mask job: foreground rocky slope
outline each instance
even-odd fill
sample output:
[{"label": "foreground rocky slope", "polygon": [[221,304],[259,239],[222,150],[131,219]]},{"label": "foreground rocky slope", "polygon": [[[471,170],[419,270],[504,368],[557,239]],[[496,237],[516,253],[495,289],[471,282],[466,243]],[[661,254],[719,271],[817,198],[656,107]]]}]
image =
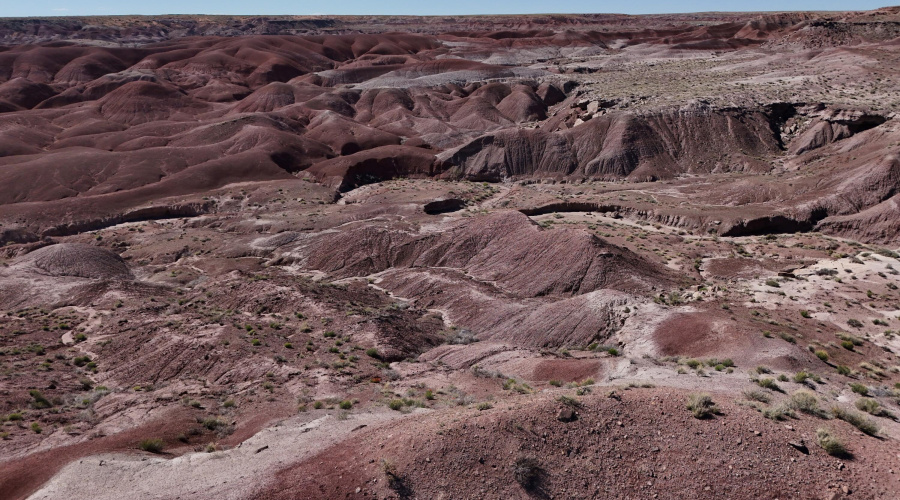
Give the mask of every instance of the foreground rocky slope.
[{"label": "foreground rocky slope", "polygon": [[0,497],[385,498],[896,498],[898,489],[900,266],[897,8],[861,13],[539,16],[436,18],[244,18],[208,17],[0,20],[0,420]]}]

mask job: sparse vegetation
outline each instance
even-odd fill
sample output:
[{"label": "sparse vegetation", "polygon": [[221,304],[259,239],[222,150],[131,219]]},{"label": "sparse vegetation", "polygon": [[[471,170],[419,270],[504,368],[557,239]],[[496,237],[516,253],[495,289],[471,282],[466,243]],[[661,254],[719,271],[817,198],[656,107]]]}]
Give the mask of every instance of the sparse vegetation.
[{"label": "sparse vegetation", "polygon": [[869,435],[876,436],[879,432],[879,427],[873,421],[861,414],[853,411],[836,406],[832,408],[832,414],[835,418],[846,421],[864,433]]},{"label": "sparse vegetation", "polygon": [[763,378],[756,380],[757,385],[763,388],[778,392],[783,392],[774,379],[770,378]]},{"label": "sparse vegetation", "polygon": [[819,428],[816,432],[816,441],[818,445],[830,455],[841,458],[849,457],[849,453],[844,444],[827,429],[823,428]]},{"label": "sparse vegetation", "polygon": [[695,418],[700,419],[710,418],[719,412],[719,410],[711,398],[708,394],[692,394],[688,396],[687,408]]},{"label": "sparse vegetation", "polygon": [[151,438],[143,440],[139,443],[139,448],[144,451],[152,453],[161,453],[164,447],[164,443],[162,439],[156,438]]},{"label": "sparse vegetation", "polygon": [[869,393],[868,387],[863,384],[857,383],[850,383],[849,385],[852,391],[853,392],[866,397]]}]

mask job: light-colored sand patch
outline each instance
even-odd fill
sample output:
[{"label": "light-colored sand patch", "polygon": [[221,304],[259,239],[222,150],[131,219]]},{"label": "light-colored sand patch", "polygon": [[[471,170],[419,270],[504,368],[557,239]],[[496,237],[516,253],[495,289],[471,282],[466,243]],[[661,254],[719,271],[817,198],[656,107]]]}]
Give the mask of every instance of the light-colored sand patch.
[{"label": "light-colored sand patch", "polygon": [[276,472],[287,465],[304,460],[347,438],[361,425],[373,426],[397,419],[402,414],[386,410],[369,413],[353,414],[343,421],[331,415],[320,416],[300,415],[263,430],[233,449],[211,453],[192,453],[170,460],[145,454],[111,454],[88,457],[68,465],[30,499],[62,499],[89,498],[95,500],[118,500],[122,498],[161,499],[183,498],[228,500],[244,498],[269,481]]}]

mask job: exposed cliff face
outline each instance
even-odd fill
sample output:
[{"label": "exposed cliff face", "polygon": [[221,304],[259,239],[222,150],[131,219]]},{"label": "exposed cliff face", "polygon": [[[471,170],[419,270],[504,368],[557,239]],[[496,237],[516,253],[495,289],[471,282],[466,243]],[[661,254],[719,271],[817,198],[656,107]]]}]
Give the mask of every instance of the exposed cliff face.
[{"label": "exposed cliff face", "polygon": [[478,138],[466,144],[440,154],[439,158],[454,165],[448,174],[475,180],[498,180],[506,178],[543,177],[564,177],[609,179],[626,178],[637,181],[665,179],[684,174],[739,171],[762,172],[772,167],[763,159],[779,152],[780,139],[773,131],[770,117],[761,111],[716,110],[703,106],[690,106],[685,108],[648,113],[611,113],[596,117],[572,129],[556,133],[533,131],[506,130]]}]

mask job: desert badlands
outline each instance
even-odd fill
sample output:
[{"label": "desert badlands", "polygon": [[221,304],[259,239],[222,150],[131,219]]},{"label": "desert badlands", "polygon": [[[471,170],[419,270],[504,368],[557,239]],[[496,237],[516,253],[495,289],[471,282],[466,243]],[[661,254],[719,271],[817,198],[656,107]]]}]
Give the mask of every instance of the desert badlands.
[{"label": "desert badlands", "polygon": [[212,16],[0,18],[0,498],[5,499],[551,499],[897,499],[900,491],[900,7],[868,11],[651,15],[533,15],[432,17]]}]

